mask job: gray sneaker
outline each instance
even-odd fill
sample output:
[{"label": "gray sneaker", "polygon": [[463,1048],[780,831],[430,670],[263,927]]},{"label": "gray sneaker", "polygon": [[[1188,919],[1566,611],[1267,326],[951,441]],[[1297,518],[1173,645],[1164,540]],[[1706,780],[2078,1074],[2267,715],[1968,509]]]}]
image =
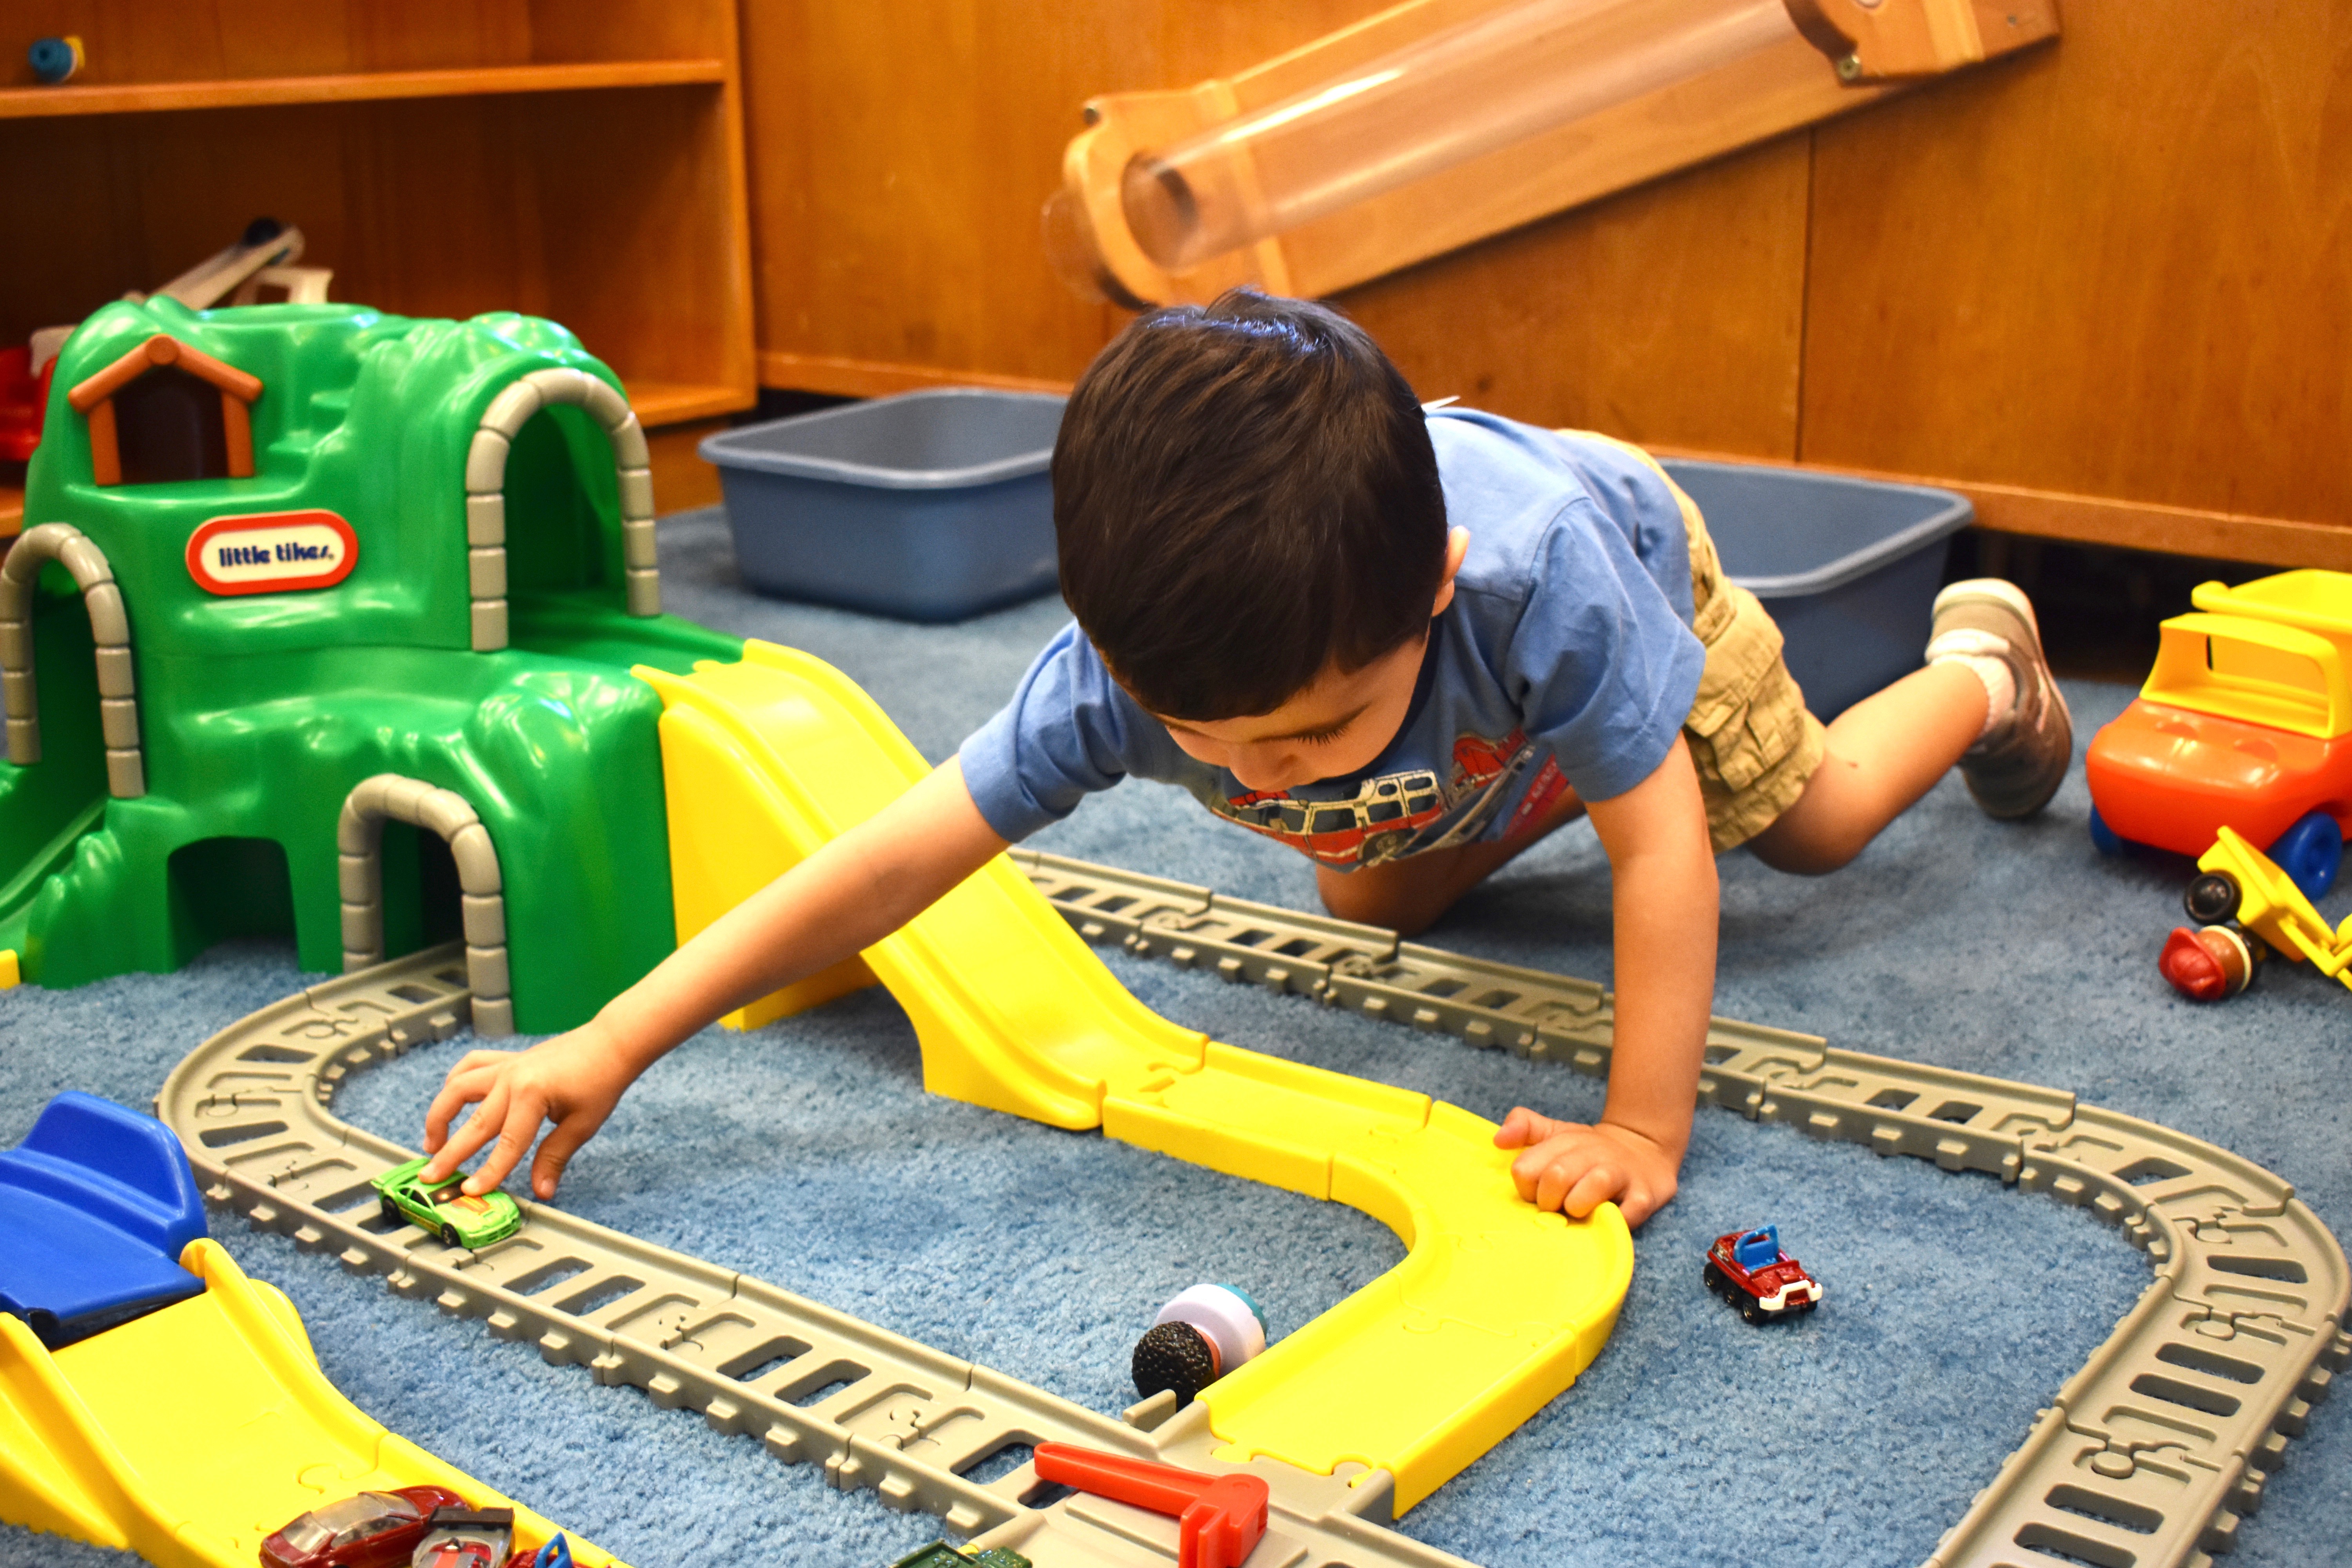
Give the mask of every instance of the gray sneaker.
[{"label": "gray sneaker", "polygon": [[2071,714],[2044,658],[2032,606],[2023,592],[2006,581],[1990,578],[1955,583],[1942,589],[1934,602],[1929,657],[1954,652],[1997,656],[2008,662],[2017,692],[2011,713],[1964,753],[1958,764],[1973,798],[1989,816],[2002,819],[2023,818],[2040,810],[2054,794],[2071,764],[2073,751]]}]

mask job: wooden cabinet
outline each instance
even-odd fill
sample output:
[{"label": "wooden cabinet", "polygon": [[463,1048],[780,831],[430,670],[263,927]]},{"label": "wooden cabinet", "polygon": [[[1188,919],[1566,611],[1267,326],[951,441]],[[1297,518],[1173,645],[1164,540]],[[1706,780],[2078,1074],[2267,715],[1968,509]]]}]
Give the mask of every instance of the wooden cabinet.
[{"label": "wooden cabinet", "polygon": [[[709,498],[716,479],[690,457],[694,437],[756,398],[735,9],[731,0],[363,0],[317,7],[263,0],[58,0],[5,10],[21,23],[0,40],[0,205],[10,242],[0,258],[0,343],[80,316],[130,289],[152,288],[234,239],[249,218],[265,214],[302,228],[308,263],[334,268],[331,295],[402,314],[461,317],[507,309],[561,321],[621,375],[656,449],[656,493],[666,508]],[[89,63],[67,86],[35,86],[24,55],[34,31],[79,34]],[[0,492],[0,521],[21,502]]]}]

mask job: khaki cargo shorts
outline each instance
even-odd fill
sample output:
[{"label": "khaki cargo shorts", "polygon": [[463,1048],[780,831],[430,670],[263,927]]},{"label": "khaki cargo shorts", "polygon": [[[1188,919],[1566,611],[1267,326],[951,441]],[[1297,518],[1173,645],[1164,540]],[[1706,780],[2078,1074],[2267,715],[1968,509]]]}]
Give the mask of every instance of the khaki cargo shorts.
[{"label": "khaki cargo shorts", "polygon": [[[1706,651],[1702,678],[1684,731],[1698,776],[1714,850],[1719,855],[1753,838],[1794,804],[1824,757],[1824,726],[1806,708],[1802,693],[1782,660],[1783,636],[1755,595],[1726,578],[1698,507],[1667,478],[1683,514],[1688,539],[1694,604],[1693,629]],[[1664,478],[1654,459],[1626,443],[1612,442],[1636,456]]]}]

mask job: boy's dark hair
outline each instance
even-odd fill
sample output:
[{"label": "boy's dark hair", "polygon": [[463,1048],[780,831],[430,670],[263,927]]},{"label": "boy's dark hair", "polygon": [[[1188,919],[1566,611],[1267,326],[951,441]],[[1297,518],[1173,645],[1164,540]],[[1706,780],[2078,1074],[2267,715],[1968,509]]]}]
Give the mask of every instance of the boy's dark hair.
[{"label": "boy's dark hair", "polygon": [[1171,718],[1213,721],[1270,712],[1330,667],[1357,670],[1424,630],[1443,575],[1447,528],[1435,457],[1414,392],[1367,333],[1333,310],[1313,303],[1234,289],[1211,305],[1159,309],[1132,321],[1080,377],[1063,418],[1051,468],[1062,595],[1119,682],[1150,711]]}]

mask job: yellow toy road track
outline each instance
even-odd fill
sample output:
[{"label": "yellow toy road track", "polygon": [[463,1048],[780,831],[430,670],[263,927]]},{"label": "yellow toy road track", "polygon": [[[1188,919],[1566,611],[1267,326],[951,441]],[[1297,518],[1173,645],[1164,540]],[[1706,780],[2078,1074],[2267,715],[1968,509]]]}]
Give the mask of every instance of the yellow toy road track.
[{"label": "yellow toy road track", "polygon": [[[444,1486],[482,1507],[514,1508],[519,1542],[543,1544],[557,1527],[383,1427],[350,1403],[321,1373],[298,1313],[279,1291],[248,1279],[218,1244],[203,1237],[189,1244],[180,1261],[206,1282],[202,1293],[51,1352],[19,1318],[0,1313],[0,1520],[137,1553],[157,1568],[254,1568],[262,1541],[300,1514],[358,1491],[425,1484]],[[568,1536],[576,1564],[609,1568],[612,1556]]]},{"label": "yellow toy road track", "polygon": [[[1226,1173],[1358,1207],[1391,1226],[1410,1250],[1398,1267],[1202,1394],[1226,1460],[1268,1456],[1327,1476],[1349,1461],[1391,1476],[1400,1516],[1566,1389],[1605,1344],[1632,1276],[1632,1239],[1613,1204],[1575,1222],[1519,1199],[1489,1121],[1427,1097],[1217,1044],[1160,1018],[1132,997],[1012,861],[1002,857],[863,958],[915,1022],[930,1091],[1067,1128],[1087,1129]],[[883,805],[929,770],[873,700],[841,673],[812,657],[754,640],[739,664],[702,663],[689,678],[639,668],[668,705],[660,724],[679,941]],[[865,976],[846,965],[805,990],[745,1010],[762,1020],[858,984]]]}]

